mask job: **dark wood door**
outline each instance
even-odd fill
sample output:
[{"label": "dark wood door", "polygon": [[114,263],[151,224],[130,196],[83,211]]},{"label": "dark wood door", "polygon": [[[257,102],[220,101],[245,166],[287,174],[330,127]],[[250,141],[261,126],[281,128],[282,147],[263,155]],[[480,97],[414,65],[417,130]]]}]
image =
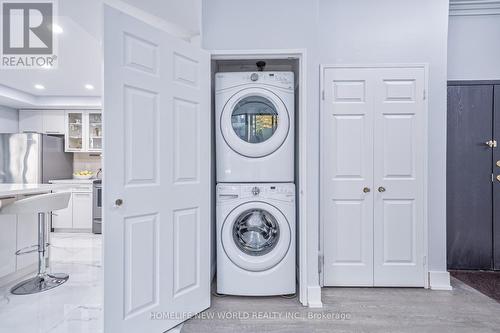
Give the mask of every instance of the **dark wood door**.
[{"label": "dark wood door", "polygon": [[492,150],[484,143],[492,138],[493,124],[493,85],[472,85],[468,86],[448,86],[447,147],[447,255],[448,269],[492,269],[493,239],[492,222],[493,218],[492,205]]},{"label": "dark wood door", "polygon": [[[500,176],[500,146],[497,146],[497,148],[493,148],[493,219],[493,248],[494,270],[500,270],[500,179],[496,178]],[[494,114],[493,116],[494,120],[493,137],[500,145],[500,85],[494,85]]]}]

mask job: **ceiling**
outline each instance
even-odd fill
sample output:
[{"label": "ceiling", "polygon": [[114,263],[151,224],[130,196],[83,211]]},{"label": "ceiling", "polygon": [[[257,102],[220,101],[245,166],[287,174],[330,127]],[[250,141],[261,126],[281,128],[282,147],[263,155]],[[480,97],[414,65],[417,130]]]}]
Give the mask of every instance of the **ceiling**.
[{"label": "ceiling", "polygon": [[[101,76],[102,59],[101,50],[101,23],[100,14],[101,2],[97,0],[66,0],[58,2],[58,24],[64,31],[56,36],[58,43],[58,67],[51,69],[0,69],[0,85],[15,89],[36,96],[101,96]],[[42,84],[46,88],[42,90],[35,89],[34,84]],[[94,90],[89,90],[84,87],[86,83],[94,86]]]},{"label": "ceiling", "polygon": [[[102,16],[103,0],[59,0],[58,5],[58,24],[64,32],[56,35],[58,47],[58,67],[51,69],[0,69],[0,104],[14,107],[31,106],[43,100],[50,100],[48,104],[53,103],[55,97],[74,97],[80,101],[88,97],[90,102],[95,104],[95,97],[102,96]],[[199,34],[201,9],[201,0],[121,0],[126,4],[138,7],[143,11],[183,27],[193,35]],[[91,85],[95,88],[91,91],[85,88],[86,83]],[[13,95],[23,97],[11,103]],[[45,86],[43,90],[35,89],[36,84]]]}]

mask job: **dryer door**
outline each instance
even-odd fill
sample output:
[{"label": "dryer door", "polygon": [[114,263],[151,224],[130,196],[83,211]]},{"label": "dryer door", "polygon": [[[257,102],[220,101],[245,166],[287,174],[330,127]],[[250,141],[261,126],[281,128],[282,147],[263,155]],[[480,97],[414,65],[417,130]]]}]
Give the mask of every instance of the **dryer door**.
[{"label": "dryer door", "polygon": [[282,100],[270,90],[263,88],[248,88],[240,91],[233,95],[225,105],[221,115],[220,126],[223,136],[228,145],[236,152],[244,156],[255,158],[262,157],[271,154],[279,148],[287,138],[290,126],[290,119],[288,111]]},{"label": "dryer door", "polygon": [[275,207],[269,204],[262,202],[249,202],[241,205],[235,208],[227,217],[224,222],[221,232],[222,245],[226,254],[234,264],[245,270],[254,271],[262,271],[270,269],[279,263],[286,255],[289,249],[291,241],[291,232],[289,224],[284,215]]}]

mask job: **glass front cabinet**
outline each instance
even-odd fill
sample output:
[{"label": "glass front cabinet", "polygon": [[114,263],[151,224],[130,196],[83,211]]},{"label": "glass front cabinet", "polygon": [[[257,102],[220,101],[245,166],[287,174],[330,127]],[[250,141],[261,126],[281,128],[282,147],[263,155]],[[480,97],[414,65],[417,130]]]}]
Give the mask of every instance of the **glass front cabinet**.
[{"label": "glass front cabinet", "polygon": [[66,127],[65,144],[65,150],[68,152],[102,152],[102,115],[101,110],[67,110],[65,118]]}]

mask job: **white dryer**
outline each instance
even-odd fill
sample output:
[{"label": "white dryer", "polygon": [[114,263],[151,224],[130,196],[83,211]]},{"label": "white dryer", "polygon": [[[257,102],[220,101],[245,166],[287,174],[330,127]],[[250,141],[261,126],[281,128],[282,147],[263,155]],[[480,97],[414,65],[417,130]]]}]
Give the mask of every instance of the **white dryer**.
[{"label": "white dryer", "polygon": [[295,266],[295,184],[264,184],[217,184],[217,292],[221,294],[256,296],[291,294],[296,292]]},{"label": "white dryer", "polygon": [[226,72],[216,74],[215,78],[216,140],[217,182],[294,182],[294,76],[292,72]]}]

